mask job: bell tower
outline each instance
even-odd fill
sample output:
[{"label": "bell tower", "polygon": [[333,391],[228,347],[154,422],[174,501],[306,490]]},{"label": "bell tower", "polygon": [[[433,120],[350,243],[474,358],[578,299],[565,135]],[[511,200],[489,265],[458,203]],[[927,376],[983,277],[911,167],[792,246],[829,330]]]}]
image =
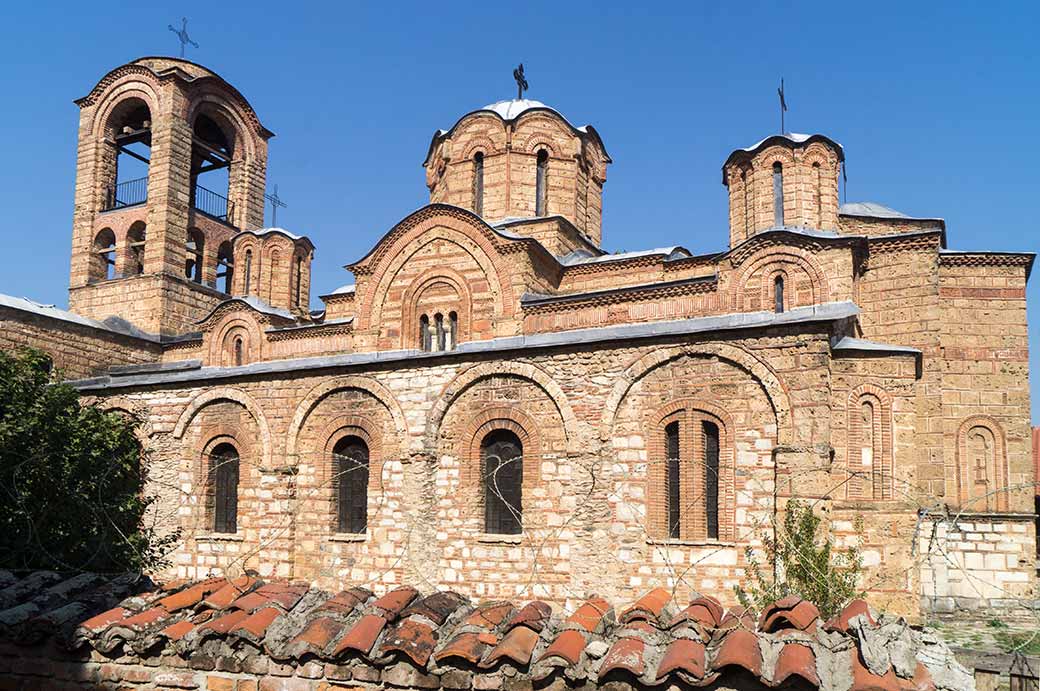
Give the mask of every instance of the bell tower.
[{"label": "bell tower", "polygon": [[274,135],[261,124],[252,107],[235,88],[210,70],[182,59],[148,56],[116,68],[103,77],[87,96],[77,100],[80,116],[69,297],[71,311],[97,319],[119,317],[152,334],[175,335],[194,330],[196,321],[226,297],[232,261],[232,240],[239,231],[262,227],[268,139]]}]

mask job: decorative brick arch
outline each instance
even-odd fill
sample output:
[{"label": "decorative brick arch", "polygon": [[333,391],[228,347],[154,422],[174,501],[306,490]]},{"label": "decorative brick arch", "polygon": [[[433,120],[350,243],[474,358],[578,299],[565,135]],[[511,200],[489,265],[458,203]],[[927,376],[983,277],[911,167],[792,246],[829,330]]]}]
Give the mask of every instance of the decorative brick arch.
[{"label": "decorative brick arch", "polygon": [[578,421],[563,390],[548,373],[530,364],[507,361],[492,363],[486,363],[475,365],[461,372],[442,390],[435,405],[429,414],[423,444],[425,448],[431,451],[436,448],[438,432],[445,416],[453,403],[470,387],[481,380],[491,376],[510,375],[530,381],[542,389],[554,404],[563,421],[568,453],[578,453],[580,436],[578,428]]},{"label": "decorative brick arch", "polygon": [[236,310],[225,315],[208,334],[207,363],[216,366],[232,366],[225,362],[226,350],[229,338],[236,333],[244,335],[244,364],[264,360],[265,341],[263,333],[258,322],[250,312],[245,310]]},{"label": "decorative brick arch", "polygon": [[144,67],[123,76],[108,86],[103,98],[97,103],[91,130],[95,137],[102,138],[107,135],[106,129],[115,109],[127,99],[134,98],[143,101],[150,111],[154,122],[156,117],[161,113],[161,100],[158,88],[158,84],[153,73]]},{"label": "decorative brick arch", "polygon": [[[330,395],[339,391],[350,389],[362,391],[372,396],[386,408],[392,419],[396,433],[400,439],[398,451],[403,454],[408,451],[406,441],[408,429],[405,417],[396,399],[390,391],[376,380],[362,376],[350,375],[331,379],[314,386],[304,397],[297,406],[286,435],[286,457],[292,461],[296,457],[300,434],[308,417],[321,401]],[[388,444],[381,444],[381,448],[389,452]]]},{"label": "decorative brick arch", "polygon": [[[759,250],[743,261],[731,281],[730,304],[735,311],[742,311],[749,299],[748,284],[752,279],[764,277],[770,280],[779,273],[783,273],[785,277],[785,296],[795,296],[797,275],[792,269],[797,268],[806,275],[809,284],[810,298],[809,304],[821,304],[830,301],[830,292],[826,276],[815,256],[810,252],[802,248],[788,245],[770,245]],[[759,286],[756,296],[763,290],[763,286]],[[767,293],[770,286],[764,286]]]},{"label": "decorative brick arch", "polygon": [[517,310],[513,298],[513,290],[508,278],[509,272],[498,252],[491,248],[491,254],[478,242],[473,245],[473,237],[450,228],[426,231],[400,250],[381,270],[373,289],[366,292],[359,314],[365,316],[364,322],[359,323],[359,328],[382,328],[382,314],[389,297],[389,287],[399,272],[412,257],[430,242],[441,240],[451,243],[470,256],[480,268],[492,290],[495,317],[509,317]]},{"label": "decorative brick arch", "polygon": [[225,133],[233,136],[235,159],[253,162],[258,154],[258,150],[263,148],[261,133],[256,130],[245,111],[232,96],[210,86],[195,90],[191,95],[191,101],[185,119],[192,127],[198,115],[204,114],[211,117],[220,125],[232,127],[234,131]]},{"label": "decorative brick arch", "polygon": [[600,425],[601,440],[607,442],[611,437],[618,411],[628,393],[634,385],[652,371],[670,362],[685,356],[709,358],[715,357],[727,361],[749,373],[763,389],[776,417],[778,445],[789,445],[793,442],[794,432],[792,418],[792,408],[788,391],[777,375],[769,366],[747,351],[733,345],[718,343],[706,343],[662,348],[645,355],[629,366],[619,378],[605,403]]},{"label": "decorative brick arch", "polygon": [[472,161],[473,156],[479,151],[487,156],[498,153],[501,147],[497,146],[491,138],[485,135],[475,135],[459,142],[459,144],[464,146],[462,154],[457,161]]},{"label": "decorative brick arch", "polygon": [[260,431],[261,463],[262,467],[270,467],[272,455],[272,438],[268,422],[260,406],[253,398],[243,391],[229,387],[218,387],[204,392],[195,397],[186,407],[180,416],[173,430],[172,437],[178,439],[183,438],[188,426],[201,409],[210,404],[221,401],[230,401],[238,403],[254,418]]},{"label": "decorative brick arch", "polygon": [[[958,502],[963,510],[984,512],[990,509],[1001,511],[1008,511],[1009,468],[1006,437],[1002,425],[994,418],[984,415],[976,415],[967,418],[959,426],[956,439],[957,477]],[[971,465],[972,458],[968,447],[969,435],[976,428],[981,428],[987,432],[993,443],[992,474],[991,478],[992,486],[983,494],[973,491],[971,479],[973,469]]]},{"label": "decorative brick arch", "polygon": [[418,329],[420,313],[417,302],[427,288],[439,281],[452,285],[458,296],[458,301],[455,307],[458,319],[456,343],[461,342],[469,334],[472,317],[472,301],[467,281],[460,273],[449,267],[443,267],[426,271],[414,280],[404,294],[402,302],[401,347],[406,348],[416,348],[416,341],[410,337]]},{"label": "decorative brick arch", "polygon": [[[896,499],[894,445],[893,412],[892,396],[882,388],[872,383],[865,383],[853,389],[847,398],[846,473],[845,493],[847,498],[881,501]],[[873,422],[871,455],[871,486],[864,489],[861,481],[854,481],[854,469],[857,463],[856,452],[864,453],[863,443],[865,432],[860,408],[865,403],[870,403],[873,409]],[[858,463],[863,466],[862,455]]]},{"label": "decorative brick arch", "polygon": [[405,218],[386,234],[367,256],[347,267],[359,277],[357,297],[357,330],[371,329],[376,323],[379,312],[375,301],[383,299],[386,285],[398,272],[406,259],[432,238],[441,238],[456,242],[461,246],[470,245],[468,251],[483,269],[491,286],[497,312],[507,317],[511,316],[519,309],[511,280],[513,269],[510,262],[503,257],[499,247],[515,243],[528,243],[538,247],[537,241],[530,239],[504,239],[479,217],[467,210],[444,204],[431,204]]},{"label": "decorative brick arch", "polygon": [[540,468],[539,457],[543,451],[537,423],[528,415],[522,411],[509,406],[494,406],[485,409],[470,421],[459,441],[466,454],[462,468],[461,479],[463,488],[480,488],[483,472],[482,468],[481,445],[486,435],[497,430],[507,430],[514,433],[521,442],[524,458],[530,458],[532,462],[524,464],[523,485],[526,491],[537,486]]}]

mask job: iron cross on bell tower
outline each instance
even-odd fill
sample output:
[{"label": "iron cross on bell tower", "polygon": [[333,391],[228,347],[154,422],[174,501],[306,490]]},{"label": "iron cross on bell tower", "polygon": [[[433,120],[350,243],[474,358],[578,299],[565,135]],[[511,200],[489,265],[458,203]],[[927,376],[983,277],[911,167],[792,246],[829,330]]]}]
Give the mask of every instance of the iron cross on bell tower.
[{"label": "iron cross on bell tower", "polygon": [[168,29],[176,35],[180,42],[180,57],[185,58],[185,47],[188,43],[195,48],[199,48],[199,44],[192,40],[189,36],[187,30],[187,19],[182,16],[182,28],[178,31],[172,24],[168,25]]}]

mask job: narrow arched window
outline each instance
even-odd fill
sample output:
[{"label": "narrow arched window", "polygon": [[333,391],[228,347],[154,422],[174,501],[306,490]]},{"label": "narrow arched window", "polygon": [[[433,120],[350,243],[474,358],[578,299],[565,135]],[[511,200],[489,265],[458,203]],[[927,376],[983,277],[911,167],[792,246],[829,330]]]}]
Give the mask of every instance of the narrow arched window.
[{"label": "narrow arched window", "polygon": [[231,294],[233,290],[233,260],[231,243],[225,240],[220,246],[218,250],[217,269],[216,277],[219,285],[222,278],[223,280],[222,291],[227,294]]},{"label": "narrow arched window", "polygon": [[186,251],[185,270],[185,277],[197,283],[203,283],[203,266],[205,246],[205,239],[203,234],[197,230],[193,229],[188,231],[185,246]]},{"label": "narrow arched window", "polygon": [[233,354],[235,366],[242,366],[244,362],[244,345],[241,337],[235,337],[233,345]]},{"label": "narrow arched window", "polygon": [[437,313],[434,318],[436,335],[435,351],[441,352],[446,350],[446,335],[443,314]]},{"label": "narrow arched window", "polygon": [[821,167],[818,162],[813,164],[814,204],[816,219],[816,228],[822,228],[822,190]]},{"label": "narrow arched window", "polygon": [[709,539],[719,539],[719,481],[720,459],[720,433],[719,428],[715,423],[705,420],[702,424],[703,448],[705,483],[706,532]]},{"label": "narrow arched window", "polygon": [[473,201],[473,210],[477,215],[482,216],[483,212],[484,180],[484,155],[481,151],[474,154]]},{"label": "narrow arched window", "polygon": [[536,192],[536,216],[544,216],[547,212],[547,171],[549,156],[547,151],[542,148],[537,155]]},{"label": "narrow arched window", "polygon": [[369,450],[364,441],[356,436],[346,436],[337,442],[333,450],[337,512],[337,531],[343,533],[364,533],[367,528],[367,515],[369,472]]},{"label": "narrow arched window", "polygon": [[429,352],[432,348],[432,337],[429,316],[424,314],[420,318],[420,348],[422,351]]},{"label": "narrow arched window", "polygon": [[295,266],[295,284],[294,288],[295,294],[295,303],[298,308],[303,308],[302,283],[303,258],[298,256],[297,255]]},{"label": "narrow arched window", "polygon": [[491,534],[520,534],[522,530],[522,499],[523,459],[522,444],[517,435],[508,430],[497,430],[488,434],[481,443],[481,458],[485,508],[485,532]]},{"label": "narrow arched window", "polygon": [[783,313],[785,310],[785,283],[782,275],[777,275],[774,279],[774,311],[777,313]]},{"label": "narrow arched window", "polygon": [[784,227],[784,207],[783,176],[783,168],[781,163],[777,162],[773,164],[773,188],[774,210],[774,227]]},{"label": "narrow arched window", "polygon": [[679,422],[675,421],[665,426],[665,437],[667,472],[668,529],[668,537],[675,539],[680,538],[681,516],[680,506],[681,496],[680,474],[681,470],[679,444]]},{"label": "narrow arched window", "polygon": [[213,488],[213,531],[220,533],[237,533],[237,514],[239,475],[239,454],[236,448],[229,443],[220,443],[210,453],[210,475]]},{"label": "narrow arched window", "polygon": [[245,280],[244,287],[244,295],[250,295],[252,269],[252,249],[246,249],[245,256],[244,279]]},{"label": "narrow arched window", "polygon": [[745,238],[750,237],[751,233],[752,210],[750,205],[749,184],[748,178],[746,170],[741,170],[741,182],[743,198],[743,205]]},{"label": "narrow arched window", "polygon": [[448,350],[454,350],[458,343],[457,339],[458,335],[458,317],[456,311],[449,312],[448,327]]},{"label": "narrow arched window", "polygon": [[105,228],[96,235],[93,245],[94,257],[90,274],[90,280],[109,280],[116,277],[115,269],[116,247],[116,242],[114,233],[111,229]]},{"label": "narrow arched window", "polygon": [[141,275],[144,271],[144,258],[146,234],[146,225],[142,222],[137,222],[132,225],[127,234],[127,266],[125,271],[127,275]]}]

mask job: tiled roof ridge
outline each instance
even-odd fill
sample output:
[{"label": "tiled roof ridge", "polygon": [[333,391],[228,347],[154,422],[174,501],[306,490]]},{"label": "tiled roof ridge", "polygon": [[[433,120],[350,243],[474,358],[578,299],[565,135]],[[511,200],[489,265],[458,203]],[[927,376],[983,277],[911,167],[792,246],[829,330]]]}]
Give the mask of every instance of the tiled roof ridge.
[{"label": "tiled roof ridge", "polygon": [[412,586],[400,586],[378,597],[365,587],[352,587],[335,594],[302,583],[245,576],[153,585],[150,581],[81,574],[67,579],[52,572],[37,572],[20,579],[0,571],[0,641],[37,646],[49,638],[66,649],[89,648],[113,659],[130,654],[150,658],[173,655],[186,659],[222,657],[238,660],[261,654],[282,665],[317,661],[354,668],[358,677],[377,681],[383,672],[403,665],[415,674],[441,676],[457,671],[475,675],[502,672],[537,682],[559,673],[572,682],[626,681],[637,686],[654,686],[670,679],[704,686],[737,669],[756,676],[764,685],[779,686],[796,675],[812,686],[837,691],[928,691],[969,688],[970,675],[954,659],[945,644],[930,632],[913,629],[903,619],[875,612],[862,599],[852,602],[836,617],[824,623],[815,604],[790,596],[767,606],[756,619],[747,610],[726,610],[715,598],[696,596],[689,603],[677,602],[672,592],[657,587],[625,607],[593,595],[572,612],[555,612],[545,601],[476,603],[450,590],[424,595]]}]

